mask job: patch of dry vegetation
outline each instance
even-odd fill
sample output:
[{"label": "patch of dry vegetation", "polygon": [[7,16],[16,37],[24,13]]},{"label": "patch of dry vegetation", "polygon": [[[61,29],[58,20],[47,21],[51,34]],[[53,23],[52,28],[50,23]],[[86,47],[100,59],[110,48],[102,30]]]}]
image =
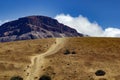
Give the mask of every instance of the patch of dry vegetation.
[{"label": "patch of dry vegetation", "polygon": [[[44,75],[48,76],[53,80],[119,80],[120,78],[120,73],[119,75],[120,67],[120,39],[118,38],[65,38],[66,40],[66,42],[64,46],[58,51],[54,54],[47,56],[44,59],[44,65],[41,65],[41,71],[39,71],[37,72],[42,73],[38,76],[34,77],[34,80],[40,80],[40,77]],[[40,40],[36,40],[22,41],[6,43],[0,43],[0,80],[11,80],[9,79],[13,76],[21,76],[24,80],[27,75],[28,77],[30,73],[27,72],[27,68],[28,69],[32,68],[29,66],[31,59],[32,56],[39,55],[45,52],[50,48],[53,43],[55,43],[55,39],[44,39]],[[105,74],[100,76],[97,76],[96,73],[99,70],[98,74],[103,74],[102,72],[106,73]],[[38,64],[39,65],[42,63]],[[103,71],[99,71],[100,70],[101,70]],[[4,74],[3,72],[4,70]]]}]

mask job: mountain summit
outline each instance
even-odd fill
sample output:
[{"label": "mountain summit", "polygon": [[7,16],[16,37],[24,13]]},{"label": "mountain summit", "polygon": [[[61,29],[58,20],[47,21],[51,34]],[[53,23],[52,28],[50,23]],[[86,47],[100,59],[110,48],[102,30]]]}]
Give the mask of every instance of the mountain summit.
[{"label": "mountain summit", "polygon": [[49,17],[43,16],[26,16],[28,17],[24,17],[17,19],[19,20],[13,20],[15,21],[8,22],[0,26],[0,42],[6,42],[20,40],[38,39],[39,38],[47,38],[62,37],[73,37],[84,36],[76,31],[76,30],[69,27],[65,25],[60,23],[56,20]]}]

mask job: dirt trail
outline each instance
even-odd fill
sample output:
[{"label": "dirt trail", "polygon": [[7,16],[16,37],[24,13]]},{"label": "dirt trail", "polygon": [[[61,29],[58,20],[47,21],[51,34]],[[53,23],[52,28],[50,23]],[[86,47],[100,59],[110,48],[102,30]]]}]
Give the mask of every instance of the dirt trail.
[{"label": "dirt trail", "polygon": [[27,76],[25,80],[35,80],[35,77],[39,77],[41,69],[41,65],[42,67],[44,65],[45,57],[50,55],[54,54],[63,47],[65,42],[65,38],[56,38],[56,43],[53,43],[52,45],[46,52],[39,55],[33,56],[31,60],[31,64],[30,64],[28,69],[27,70]]}]

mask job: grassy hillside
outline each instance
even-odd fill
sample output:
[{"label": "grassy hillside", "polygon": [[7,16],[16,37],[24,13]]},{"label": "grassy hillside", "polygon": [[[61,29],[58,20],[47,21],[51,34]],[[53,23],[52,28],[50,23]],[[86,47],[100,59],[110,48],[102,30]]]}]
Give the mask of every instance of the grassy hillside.
[{"label": "grassy hillside", "polygon": [[[10,80],[11,78],[12,77],[19,76],[23,78],[23,80],[42,80],[41,76],[47,76],[51,78],[51,79],[52,80],[119,80],[120,78],[120,39],[118,38],[57,38],[55,39],[49,39],[31,40],[14,42],[4,43],[0,43],[0,80]],[[46,79],[49,80],[51,80],[50,79]]]}]

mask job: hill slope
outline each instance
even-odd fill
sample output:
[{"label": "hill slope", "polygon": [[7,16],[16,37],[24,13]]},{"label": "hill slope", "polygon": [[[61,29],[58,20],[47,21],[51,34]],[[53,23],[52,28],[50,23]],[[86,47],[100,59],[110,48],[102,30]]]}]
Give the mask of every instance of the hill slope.
[{"label": "hill slope", "polygon": [[35,39],[42,38],[49,38],[64,37],[71,37],[84,36],[76,31],[76,30],[69,27],[60,23],[56,20],[49,17],[43,16],[29,16],[27,17],[20,18],[17,20],[13,20],[15,21],[8,22],[0,26],[0,42],[6,42],[10,41],[23,40]]},{"label": "hill slope", "polygon": [[[11,77],[16,76],[20,76],[25,80],[39,80],[39,78],[43,75],[51,76],[52,80],[119,80],[120,78],[120,73],[119,75],[120,67],[120,49],[120,39],[110,38],[55,38],[53,39],[49,39],[33,40],[23,41],[4,43],[0,43],[0,80],[10,80]],[[102,74],[101,76],[96,75],[95,73],[100,70],[104,71],[102,72],[98,72],[99,75]],[[104,75],[101,73],[105,73]]]}]

